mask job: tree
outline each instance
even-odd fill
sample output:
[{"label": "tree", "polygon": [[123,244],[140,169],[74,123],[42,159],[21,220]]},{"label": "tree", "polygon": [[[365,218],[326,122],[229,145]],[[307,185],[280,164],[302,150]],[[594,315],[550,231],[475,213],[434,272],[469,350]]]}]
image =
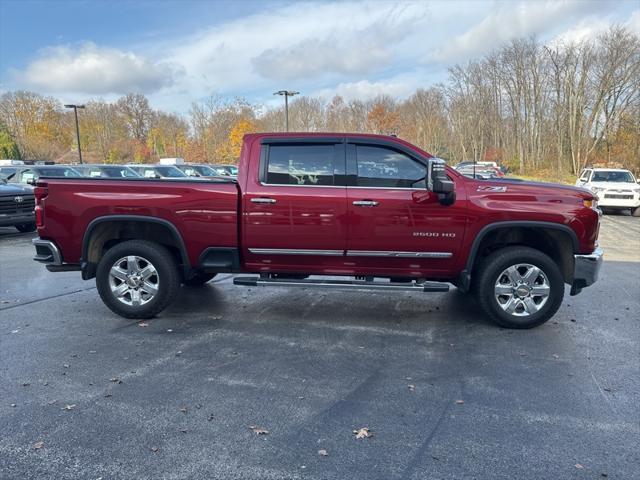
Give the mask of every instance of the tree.
[{"label": "tree", "polygon": [[9,132],[4,125],[0,124],[0,158],[5,159],[21,159],[21,155],[18,146],[15,142],[11,136]]}]

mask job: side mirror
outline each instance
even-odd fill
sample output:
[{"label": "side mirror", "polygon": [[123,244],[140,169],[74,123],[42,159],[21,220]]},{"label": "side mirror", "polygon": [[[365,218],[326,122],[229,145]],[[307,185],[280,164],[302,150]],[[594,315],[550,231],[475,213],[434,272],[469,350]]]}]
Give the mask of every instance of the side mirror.
[{"label": "side mirror", "polygon": [[438,194],[439,196],[440,203],[444,205],[451,205],[455,200],[454,182],[450,180],[446,173],[446,164],[444,160],[437,158],[430,158],[428,161],[427,184],[427,189],[431,192]]},{"label": "side mirror", "polygon": [[27,179],[26,183],[30,185],[35,186],[36,184],[36,179],[34,178],[31,178]]}]

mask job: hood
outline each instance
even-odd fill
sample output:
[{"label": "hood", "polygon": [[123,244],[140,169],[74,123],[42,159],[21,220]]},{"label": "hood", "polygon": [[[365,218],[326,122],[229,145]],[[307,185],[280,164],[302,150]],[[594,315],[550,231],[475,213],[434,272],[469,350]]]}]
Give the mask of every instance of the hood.
[{"label": "hood", "polygon": [[588,186],[592,187],[617,190],[640,190],[640,185],[636,183],[630,182],[591,182]]},{"label": "hood", "polygon": [[27,185],[9,184],[5,184],[0,182],[0,196],[19,195],[33,195],[33,187]]},{"label": "hood", "polygon": [[504,186],[508,188],[511,186],[516,190],[532,189],[537,192],[546,191],[554,191],[560,193],[579,195],[585,197],[593,197],[593,192],[587,188],[555,183],[530,181],[510,178],[502,178],[500,179],[494,179],[478,182],[479,185]]}]

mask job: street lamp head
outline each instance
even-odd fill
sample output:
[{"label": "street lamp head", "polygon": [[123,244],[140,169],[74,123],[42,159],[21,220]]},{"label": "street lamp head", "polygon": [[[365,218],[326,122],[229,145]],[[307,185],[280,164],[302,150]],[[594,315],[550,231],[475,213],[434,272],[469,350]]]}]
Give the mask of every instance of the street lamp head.
[{"label": "street lamp head", "polygon": [[297,91],[293,91],[281,90],[273,93],[274,95],[289,96],[293,96],[298,94],[301,93]]},{"label": "street lamp head", "polygon": [[84,109],[85,105],[66,104],[64,106],[65,108],[69,108]]}]

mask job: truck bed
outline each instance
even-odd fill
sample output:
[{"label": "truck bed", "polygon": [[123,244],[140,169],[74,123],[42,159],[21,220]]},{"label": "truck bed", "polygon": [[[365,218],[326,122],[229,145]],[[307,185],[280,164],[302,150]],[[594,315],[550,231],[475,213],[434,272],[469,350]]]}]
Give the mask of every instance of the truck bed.
[{"label": "truck bed", "polygon": [[151,217],[169,222],[177,229],[184,241],[190,264],[196,265],[202,252],[209,246],[238,248],[238,186],[233,180],[191,181],[176,180],[61,178],[45,178],[38,183],[48,189],[44,201],[46,208],[44,227],[39,230],[40,237],[44,239],[55,238],[65,263],[81,263],[83,240],[90,223],[106,215],[138,216]]}]

